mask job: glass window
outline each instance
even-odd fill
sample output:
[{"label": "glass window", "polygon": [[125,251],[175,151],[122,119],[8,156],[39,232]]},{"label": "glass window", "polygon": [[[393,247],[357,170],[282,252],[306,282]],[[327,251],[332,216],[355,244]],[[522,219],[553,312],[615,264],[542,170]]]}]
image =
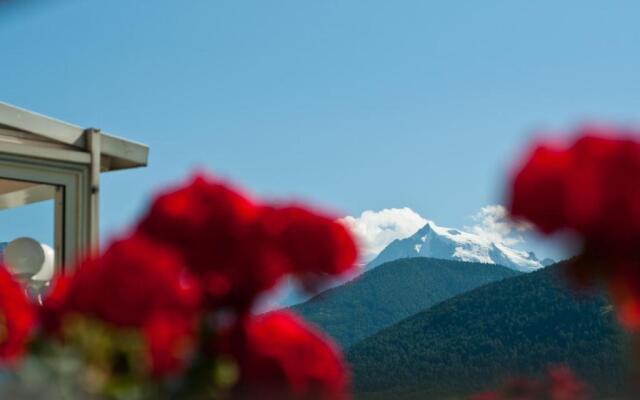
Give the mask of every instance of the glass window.
[{"label": "glass window", "polygon": [[62,216],[63,188],[47,184],[6,179],[0,179],[0,259],[19,280],[24,284],[26,289],[33,298],[40,299],[45,292],[59,265],[62,255]]}]

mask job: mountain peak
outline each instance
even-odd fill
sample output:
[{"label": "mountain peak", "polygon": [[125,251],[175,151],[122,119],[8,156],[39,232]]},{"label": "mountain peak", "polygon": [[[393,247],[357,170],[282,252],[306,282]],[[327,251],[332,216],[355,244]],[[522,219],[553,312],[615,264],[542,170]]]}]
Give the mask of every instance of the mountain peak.
[{"label": "mountain peak", "polygon": [[409,257],[427,257],[490,264],[499,264],[519,271],[528,272],[543,267],[544,263],[539,260],[534,253],[515,249],[502,242],[495,242],[483,236],[462,230],[438,226],[432,221],[428,221],[425,225],[409,238],[395,240],[390,244],[368,264],[367,268],[369,269],[386,262]]}]

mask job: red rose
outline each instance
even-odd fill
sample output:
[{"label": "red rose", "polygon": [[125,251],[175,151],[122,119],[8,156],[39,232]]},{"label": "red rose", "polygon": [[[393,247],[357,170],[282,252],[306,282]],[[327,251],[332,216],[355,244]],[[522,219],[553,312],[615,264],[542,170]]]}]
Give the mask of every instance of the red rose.
[{"label": "red rose", "polygon": [[563,148],[542,144],[537,147],[516,174],[512,184],[511,201],[511,212],[514,216],[528,219],[546,233],[566,229],[578,234],[594,248],[600,246],[602,251],[635,253],[635,247],[640,240],[640,143],[632,139],[633,134],[625,131],[617,133],[602,129],[591,128],[578,131],[579,137],[574,144]]},{"label": "red rose", "polygon": [[243,247],[250,226],[254,223],[258,210],[252,201],[229,186],[203,176],[197,176],[185,186],[170,190],[159,196],[154,200],[150,209],[139,225],[139,230],[156,240],[180,250],[191,268],[197,273],[205,273],[213,269],[221,269],[236,261],[240,254],[248,250]]},{"label": "red rose", "polygon": [[248,309],[259,294],[273,287],[289,272],[304,278],[307,283],[315,283],[322,278],[343,273],[352,267],[357,256],[355,244],[347,229],[331,218],[298,206],[278,207],[257,204],[227,185],[199,175],[185,186],[166,193],[157,198],[139,226],[138,231],[163,244],[176,249],[182,254],[188,265],[201,279],[208,298],[214,305],[232,306],[238,309]]},{"label": "red rose", "polygon": [[162,313],[150,318],[145,324],[143,328],[143,332],[151,366],[151,371],[154,375],[161,376],[173,374],[182,370],[190,357],[195,347],[194,339],[195,327],[191,318],[186,318],[182,315]]},{"label": "red rose", "polygon": [[71,286],[71,278],[67,275],[57,275],[53,281],[42,306],[39,310],[40,312],[40,321],[44,329],[46,334],[56,334],[60,332],[63,318],[67,301],[67,297]]},{"label": "red rose", "polygon": [[[610,138],[608,132],[586,131],[584,136],[575,143],[570,150],[575,158],[567,203],[573,206],[568,208],[569,227],[584,236],[594,246],[603,246],[618,254],[635,248],[640,238],[640,144],[634,141],[628,133],[622,131],[617,139]],[[598,133],[609,136],[596,137]]]},{"label": "red rose", "polygon": [[599,128],[587,128],[577,132],[578,138],[573,144],[563,147],[554,147],[544,144],[538,146],[515,176],[512,187],[511,202],[511,213],[515,216],[528,219],[544,232],[549,233],[561,230],[566,230],[578,236],[583,246],[581,253],[568,264],[569,274],[580,283],[596,280],[605,280],[616,302],[619,318],[627,328],[640,329],[640,283],[640,256],[637,249],[640,244],[640,144],[637,140],[639,132],[615,131]]},{"label": "red rose", "polygon": [[229,186],[199,175],[189,184],[161,195],[154,201],[150,210],[139,225],[139,232],[166,246],[177,249],[182,255],[191,270],[201,278],[208,298],[218,305],[232,305],[241,308],[247,308],[258,294],[274,286],[286,272],[283,261],[262,228],[258,220],[259,208],[252,201]]},{"label": "red rose", "polygon": [[[160,312],[169,312],[194,313],[199,303],[199,294],[197,284],[190,276],[177,254],[168,249],[140,236],[132,237],[114,242],[102,256],[87,259],[79,265],[71,278],[64,302],[64,312],[69,313],[75,312],[89,315],[118,326],[131,327],[140,327],[152,316]],[[53,301],[58,301],[54,295]]]},{"label": "red rose", "polygon": [[[348,383],[347,372],[339,352],[328,339],[306,325],[291,313],[285,312],[274,312],[268,314],[252,318],[246,322],[243,341],[236,349],[240,373],[240,380],[237,387],[237,392],[250,398],[259,395],[267,399],[346,399]],[[230,340],[240,340],[239,335]]]},{"label": "red rose", "polygon": [[198,284],[189,274],[180,258],[176,253],[141,236],[133,236],[114,242],[102,256],[90,258],[81,263],[70,276],[57,279],[43,307],[43,321],[45,325],[45,333],[60,333],[59,329],[69,315],[93,318],[112,325],[116,329],[139,329],[145,340],[150,362],[151,372],[157,375],[175,372],[183,365],[194,338],[200,302],[200,294]]},{"label": "red rose", "polygon": [[511,214],[516,217],[522,217],[537,225],[543,232],[550,233],[562,228],[566,225],[565,206],[564,201],[569,168],[571,160],[568,152],[546,145],[539,145],[534,150],[525,163],[517,173],[513,181],[511,197]]},{"label": "red rose", "polygon": [[36,321],[34,308],[26,297],[24,289],[11,275],[5,267],[0,267],[0,361],[5,362],[13,363],[24,353],[26,345],[34,328]]},{"label": "red rose", "polygon": [[357,248],[354,240],[347,228],[332,218],[299,206],[286,206],[284,207],[265,207],[263,213],[264,223],[281,248],[284,255],[288,261],[292,272],[304,278],[310,276],[312,280],[340,275],[352,269],[357,258]]}]

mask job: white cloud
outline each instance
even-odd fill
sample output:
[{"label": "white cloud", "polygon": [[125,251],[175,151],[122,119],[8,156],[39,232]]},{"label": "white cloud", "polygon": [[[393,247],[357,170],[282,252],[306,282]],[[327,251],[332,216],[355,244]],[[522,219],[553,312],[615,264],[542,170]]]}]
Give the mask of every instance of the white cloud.
[{"label": "white cloud", "polygon": [[350,216],[341,219],[354,234],[359,242],[363,261],[366,262],[373,258],[389,244],[394,240],[409,237],[425,225],[428,221],[409,208],[399,208],[385,209],[378,211],[366,210],[356,217]]},{"label": "white cloud", "polygon": [[471,226],[466,226],[464,229],[488,240],[489,241],[503,244],[509,246],[517,245],[524,241],[522,234],[531,230],[531,226],[525,223],[512,221],[509,217],[507,210],[501,205],[490,205],[483,208],[471,218],[475,223]]},{"label": "white cloud", "polygon": [[[429,221],[408,207],[384,209],[379,211],[367,210],[363,212],[358,216],[348,216],[340,220],[350,229],[355,236],[359,244],[363,262],[367,262],[372,259],[394,240],[406,238],[412,235],[424,226]],[[507,210],[502,205],[490,205],[480,209],[480,211],[471,217],[473,224],[469,226],[465,226],[462,230],[479,236],[488,242],[500,243],[506,246],[512,246],[521,245],[524,241],[523,235],[531,230],[531,225],[519,222],[513,222],[509,217]]]}]

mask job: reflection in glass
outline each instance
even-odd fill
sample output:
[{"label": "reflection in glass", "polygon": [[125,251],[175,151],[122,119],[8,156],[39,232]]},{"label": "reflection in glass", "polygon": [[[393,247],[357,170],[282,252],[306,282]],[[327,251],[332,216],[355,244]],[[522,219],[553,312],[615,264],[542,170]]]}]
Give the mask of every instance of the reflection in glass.
[{"label": "reflection in glass", "polygon": [[60,259],[61,253],[55,250],[61,249],[62,225],[61,221],[63,194],[61,189],[51,185],[7,179],[0,179],[0,261],[7,266],[15,277],[24,284],[27,291],[31,297],[41,301],[54,275]]}]

